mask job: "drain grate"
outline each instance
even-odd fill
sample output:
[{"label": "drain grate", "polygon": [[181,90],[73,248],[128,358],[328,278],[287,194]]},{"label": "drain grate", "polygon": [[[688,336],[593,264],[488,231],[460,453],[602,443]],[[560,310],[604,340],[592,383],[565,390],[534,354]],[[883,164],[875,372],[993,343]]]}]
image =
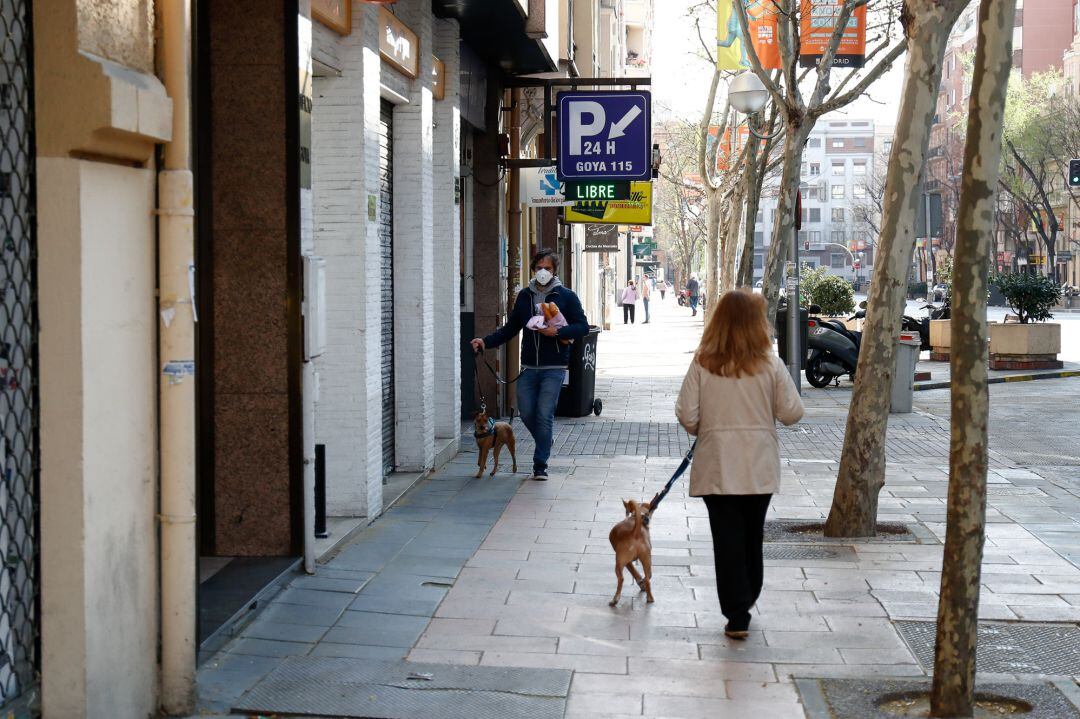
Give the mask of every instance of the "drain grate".
[{"label": "drain grate", "polygon": [[[979,623],[978,633],[977,664],[979,672],[992,673],[1062,675],[1070,676],[1080,674],[1080,627],[1072,625],[989,623]],[[897,628],[922,666],[929,670],[933,665],[936,624],[931,622],[905,620],[896,622]]]},{"label": "drain grate", "polygon": [[374,719],[393,719],[416,716],[436,716],[447,719],[503,719],[510,716],[528,719],[562,719],[572,672],[565,670],[461,666],[404,662],[384,662],[324,657],[290,657],[243,697],[234,709],[250,713],[310,716],[359,717]]},{"label": "drain grate", "polygon": [[852,547],[842,546],[808,546],[777,544],[765,544],[764,549],[764,559],[771,560],[812,560],[817,559],[830,560],[856,561],[856,555]]},{"label": "drain grate", "polygon": [[[823,534],[824,521],[792,520],[770,520],[765,523],[764,541],[776,543],[811,543],[834,544],[841,543],[850,544],[853,540],[849,538],[826,538]],[[912,525],[885,522],[878,524],[878,536],[871,538],[859,538],[858,542],[901,542],[914,543],[933,542],[933,536],[920,525]]]}]

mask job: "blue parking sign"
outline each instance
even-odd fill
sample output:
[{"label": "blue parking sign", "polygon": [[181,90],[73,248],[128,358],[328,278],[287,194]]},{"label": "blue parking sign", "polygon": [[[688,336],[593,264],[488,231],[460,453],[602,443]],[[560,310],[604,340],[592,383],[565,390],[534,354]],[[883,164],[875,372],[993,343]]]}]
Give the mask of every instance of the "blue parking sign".
[{"label": "blue parking sign", "polygon": [[559,93],[557,106],[559,129],[557,176],[560,181],[600,179],[651,180],[651,92],[635,91],[572,91]]}]

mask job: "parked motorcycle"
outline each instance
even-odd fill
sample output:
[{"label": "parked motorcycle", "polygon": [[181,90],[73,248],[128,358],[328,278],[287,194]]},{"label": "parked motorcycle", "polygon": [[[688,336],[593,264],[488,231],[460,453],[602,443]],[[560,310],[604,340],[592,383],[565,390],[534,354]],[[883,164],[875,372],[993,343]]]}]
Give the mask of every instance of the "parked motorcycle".
[{"label": "parked motorcycle", "polygon": [[[808,355],[805,370],[806,379],[813,387],[824,388],[841,376],[846,374],[854,381],[862,333],[847,329],[841,321],[811,317],[808,321],[807,345]],[[812,304],[808,309],[813,314],[820,312],[820,308]]]}]

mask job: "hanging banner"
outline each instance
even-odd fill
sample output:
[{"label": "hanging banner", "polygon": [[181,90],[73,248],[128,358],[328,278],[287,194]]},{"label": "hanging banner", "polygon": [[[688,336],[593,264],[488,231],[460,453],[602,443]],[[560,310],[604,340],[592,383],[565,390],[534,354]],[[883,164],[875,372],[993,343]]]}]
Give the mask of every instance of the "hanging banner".
[{"label": "hanging banner", "polygon": [[652,226],[652,182],[631,182],[630,199],[621,200],[585,201],[564,208],[564,221],[570,223],[592,223]]},{"label": "hanging banner", "polygon": [[611,224],[595,224],[584,227],[584,252],[617,252],[619,248],[619,234],[617,225]]},{"label": "hanging banner", "polygon": [[750,35],[754,49],[764,69],[771,70],[781,68],[780,56],[777,37],[778,13],[776,6],[771,0],[719,0],[717,11],[717,70],[744,70],[752,68],[744,45],[740,22],[732,2],[744,1],[747,11]]},{"label": "hanging banner", "polygon": [[[745,125],[739,125],[733,139],[731,126],[725,128],[720,144],[716,149],[715,156],[715,169],[720,173],[728,170],[732,159],[737,157],[749,139],[749,128]],[[713,146],[717,141],[719,126],[710,126],[707,141],[707,153],[713,152]]]},{"label": "hanging banner", "polygon": [[[801,0],[800,36],[800,63],[802,67],[813,67],[818,63],[828,47],[845,0]],[[833,60],[833,67],[860,68],[864,66],[866,39],[866,4],[861,4],[851,12]]]}]

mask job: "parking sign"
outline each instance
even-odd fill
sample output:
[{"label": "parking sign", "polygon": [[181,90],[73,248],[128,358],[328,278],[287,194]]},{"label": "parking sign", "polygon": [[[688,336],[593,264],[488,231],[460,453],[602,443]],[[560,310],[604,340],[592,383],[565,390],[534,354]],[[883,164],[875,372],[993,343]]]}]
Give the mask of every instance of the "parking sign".
[{"label": "parking sign", "polygon": [[651,92],[635,91],[574,91],[561,93],[558,98],[559,135],[558,154],[558,177],[560,181],[600,179],[621,180],[651,180]]}]

